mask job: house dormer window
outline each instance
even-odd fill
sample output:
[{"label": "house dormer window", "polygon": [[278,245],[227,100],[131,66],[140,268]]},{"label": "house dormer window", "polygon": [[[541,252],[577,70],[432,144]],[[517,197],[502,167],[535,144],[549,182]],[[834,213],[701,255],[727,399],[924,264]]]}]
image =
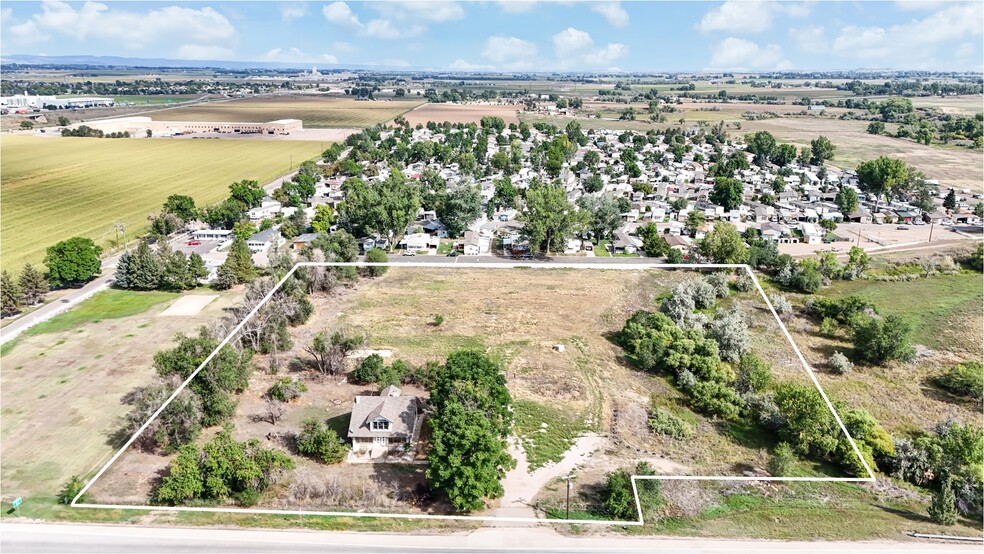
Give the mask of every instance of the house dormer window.
[{"label": "house dormer window", "polygon": [[371,431],[385,431],[389,430],[390,426],[390,422],[387,420],[382,418],[378,418],[371,421]]}]

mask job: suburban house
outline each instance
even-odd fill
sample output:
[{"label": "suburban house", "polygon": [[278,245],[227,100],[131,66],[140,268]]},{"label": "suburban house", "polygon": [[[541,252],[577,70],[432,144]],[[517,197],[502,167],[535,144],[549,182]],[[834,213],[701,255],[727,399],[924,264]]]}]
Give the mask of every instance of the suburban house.
[{"label": "suburban house", "polygon": [[320,235],[317,233],[304,233],[293,238],[290,242],[290,248],[295,250],[299,250],[303,248],[316,239]]},{"label": "suburban house", "polygon": [[282,205],[279,201],[274,200],[271,198],[264,198],[262,201],[260,206],[248,210],[247,214],[250,221],[259,221],[271,217],[281,211]]},{"label": "suburban house", "polygon": [[271,228],[256,233],[247,239],[246,244],[253,253],[265,252],[272,247],[284,244],[285,240],[278,230]]},{"label": "suburban house", "polygon": [[418,402],[415,396],[403,396],[399,388],[391,385],[382,390],[379,396],[359,396],[355,398],[347,436],[352,440],[352,452],[368,452],[372,454],[384,454],[388,452],[401,449],[412,444],[418,431]]}]

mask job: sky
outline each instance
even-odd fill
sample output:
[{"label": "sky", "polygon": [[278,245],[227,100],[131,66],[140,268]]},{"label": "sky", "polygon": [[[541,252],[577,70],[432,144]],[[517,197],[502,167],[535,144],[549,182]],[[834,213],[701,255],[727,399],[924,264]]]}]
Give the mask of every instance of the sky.
[{"label": "sky", "polygon": [[731,0],[724,2],[511,1],[435,2],[246,2],[224,1],[182,2],[24,2],[5,0],[0,8],[0,54],[115,56],[188,60],[272,61],[327,68],[347,65],[392,68],[446,70],[547,71],[741,71],[868,69],[983,70],[984,2],[896,1],[782,1]]}]

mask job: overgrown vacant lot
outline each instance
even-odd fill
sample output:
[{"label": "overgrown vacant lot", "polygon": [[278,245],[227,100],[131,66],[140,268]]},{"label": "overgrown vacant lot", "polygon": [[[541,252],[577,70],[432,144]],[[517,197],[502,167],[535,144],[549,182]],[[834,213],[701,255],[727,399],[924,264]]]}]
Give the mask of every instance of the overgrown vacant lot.
[{"label": "overgrown vacant lot", "polygon": [[11,348],[5,345],[0,376],[3,423],[0,438],[3,444],[1,481],[3,488],[26,498],[54,496],[71,475],[86,475],[98,469],[111,455],[110,437],[119,427],[118,419],[130,409],[119,401],[131,388],[147,383],[153,374],[152,357],[155,352],[170,345],[176,332],[190,333],[218,317],[237,295],[225,294],[196,315],[185,317],[157,317],[179,294],[109,290],[98,294],[77,307],[31,330]]},{"label": "overgrown vacant lot", "polygon": [[301,119],[305,127],[316,128],[322,127],[362,128],[389,121],[423,103],[422,99],[361,101],[352,99],[313,95],[299,95],[229,100],[167,110],[152,115],[155,119],[185,121],[208,121],[263,122],[286,118]]},{"label": "overgrown vacant lot", "polygon": [[136,236],[146,229],[148,214],[157,211],[170,194],[189,194],[201,205],[216,202],[228,196],[228,184],[241,179],[256,179],[262,183],[288,171],[292,156],[295,164],[320,154],[322,144],[317,142],[136,139],[105,139],[5,136],[0,143],[0,172],[2,176],[2,268],[17,268],[27,261],[37,263],[43,259],[45,248],[71,236],[85,236],[106,248],[117,238],[111,223],[118,220],[126,223],[128,237]]},{"label": "overgrown vacant lot", "polygon": [[984,301],[984,286],[979,273],[963,273],[956,275],[942,275],[905,282],[887,282],[867,280],[837,282],[819,294],[825,298],[839,298],[853,294],[873,302],[882,315],[899,315],[913,326],[912,341],[920,351],[912,363],[893,362],[883,367],[857,367],[848,375],[836,375],[826,370],[827,359],[835,351],[850,353],[852,346],[846,329],[833,338],[819,334],[817,321],[800,315],[789,327],[809,362],[820,369],[820,382],[832,396],[868,410],[893,434],[931,429],[937,422],[950,417],[978,426],[983,424],[980,403],[954,397],[932,385],[932,379],[940,375],[944,369],[963,361],[981,359],[984,322],[981,317],[981,306]]},{"label": "overgrown vacant lot", "polygon": [[827,135],[837,148],[831,164],[846,169],[853,169],[862,161],[887,156],[901,159],[925,174],[930,179],[938,179],[942,186],[952,186],[980,191],[984,182],[984,151],[952,146],[927,146],[906,140],[868,134],[866,130],[868,121],[860,121],[812,118],[780,118],[758,121],[747,121],[743,123],[741,133],[763,130],[771,132],[780,141],[793,143],[799,147],[806,146],[819,135]]}]

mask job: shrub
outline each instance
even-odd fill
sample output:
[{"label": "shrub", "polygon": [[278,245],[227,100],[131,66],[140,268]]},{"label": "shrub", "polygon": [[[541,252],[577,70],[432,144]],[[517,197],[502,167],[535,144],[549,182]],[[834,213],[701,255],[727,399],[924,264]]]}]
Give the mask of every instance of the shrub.
[{"label": "shrub", "polygon": [[781,319],[786,320],[793,314],[793,309],[792,305],[784,295],[778,294],[772,294],[769,298],[772,305],[778,315]]},{"label": "shrub", "polygon": [[984,398],[984,374],[982,374],[982,363],[975,361],[968,361],[956,365],[950,368],[943,374],[935,379],[935,383],[940,387],[955,395],[978,399]]},{"label": "shrub", "polygon": [[300,453],[320,461],[326,464],[333,464],[341,462],[345,457],[347,449],[340,441],[335,431],[315,419],[308,419],[302,425],[302,430],[296,437],[296,443],[297,449]]},{"label": "shrub", "polygon": [[853,365],[843,353],[837,351],[828,359],[828,365],[831,371],[837,374],[843,375],[848,373],[853,369]]},{"label": "shrub", "polygon": [[942,484],[941,488],[934,494],[928,512],[930,517],[933,522],[940,525],[949,526],[956,524],[957,519],[956,500],[950,479],[946,479]]},{"label": "shrub", "polygon": [[744,314],[738,306],[735,305],[726,310],[718,310],[708,329],[708,337],[717,342],[720,356],[724,359],[733,362],[737,362],[749,351],[749,342],[747,321]]},{"label": "shrub", "polygon": [[445,319],[443,315],[439,314],[435,314],[437,315],[434,315],[432,324],[434,327],[438,327],[442,325]]},{"label": "shrub", "polygon": [[383,360],[381,356],[377,354],[372,354],[364,358],[352,373],[352,377],[356,382],[364,384],[375,383],[379,380],[384,368]]},{"label": "shrub", "polygon": [[723,383],[712,381],[698,381],[691,389],[690,405],[701,412],[722,417],[723,419],[732,420],[737,418],[743,405],[743,401],[734,390]]},{"label": "shrub", "polygon": [[[384,250],[377,248],[370,248],[366,254],[366,262],[373,263],[388,263],[388,256]],[[386,273],[389,267],[383,266],[370,266],[364,268],[366,276],[375,277],[381,276]]]},{"label": "shrub", "polygon": [[829,337],[834,337],[838,334],[839,328],[837,320],[833,318],[829,317],[825,317],[821,322],[819,329],[819,334]]},{"label": "shrub", "polygon": [[734,387],[738,392],[743,394],[760,392],[769,386],[772,377],[771,372],[767,364],[754,354],[750,353],[742,357],[738,365],[738,372]]},{"label": "shrub", "polygon": [[632,492],[631,479],[628,471],[623,469],[608,474],[605,488],[603,506],[605,511],[615,519],[630,520],[635,519],[636,513],[634,496]]},{"label": "shrub", "polygon": [[727,273],[723,272],[718,272],[708,275],[705,279],[706,282],[714,288],[716,298],[724,298],[728,296],[730,292],[729,287],[729,278]]},{"label": "shrub", "polygon": [[883,363],[890,360],[909,361],[915,356],[915,351],[909,341],[910,325],[899,316],[892,315],[885,318],[869,317],[856,322],[853,327],[854,354],[857,359],[874,364]]},{"label": "shrub", "polygon": [[775,449],[768,463],[767,469],[772,476],[778,477],[788,475],[790,469],[795,460],[795,454],[791,446],[785,442],[781,442]]},{"label": "shrub", "polygon": [[733,284],[736,290],[740,292],[746,292],[754,289],[754,282],[751,276],[745,271],[740,271]]},{"label": "shrub", "polygon": [[[76,496],[77,496],[84,486],[84,483],[81,477],[76,475],[71,478],[65,485],[59,493],[58,498],[58,503],[67,505],[70,504]],[[87,494],[78,499],[80,503],[85,503],[87,499]]]},{"label": "shrub", "polygon": [[648,424],[649,429],[655,434],[667,436],[676,440],[681,440],[689,438],[693,435],[693,429],[686,423],[678,417],[667,411],[657,407],[653,407],[650,413]]},{"label": "shrub", "polygon": [[307,391],[307,387],[296,377],[283,377],[268,389],[266,394],[268,398],[278,400],[282,402],[289,402],[300,396],[300,394]]}]

